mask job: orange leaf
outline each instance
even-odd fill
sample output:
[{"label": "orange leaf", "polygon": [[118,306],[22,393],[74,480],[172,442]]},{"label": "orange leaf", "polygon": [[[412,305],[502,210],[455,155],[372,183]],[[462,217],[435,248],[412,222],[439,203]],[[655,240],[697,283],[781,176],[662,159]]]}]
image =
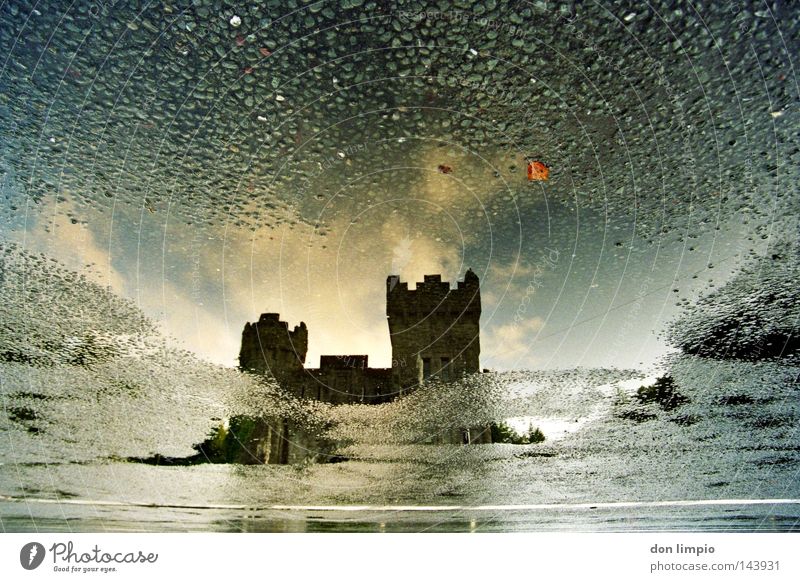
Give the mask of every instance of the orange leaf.
[{"label": "orange leaf", "polygon": [[546,181],[549,177],[549,167],[542,162],[534,160],[528,163],[527,170],[527,176],[529,181]]}]

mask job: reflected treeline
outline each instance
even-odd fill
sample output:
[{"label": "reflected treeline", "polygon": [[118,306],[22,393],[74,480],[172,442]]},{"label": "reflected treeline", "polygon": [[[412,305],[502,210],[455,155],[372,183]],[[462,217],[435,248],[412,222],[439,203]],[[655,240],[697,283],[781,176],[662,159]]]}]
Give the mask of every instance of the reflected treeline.
[{"label": "reflected treeline", "polygon": [[797,282],[800,278],[800,249],[796,240],[781,240],[774,244],[768,256],[753,258],[721,288],[705,295],[668,329],[671,343],[686,353],[718,359],[733,359],[758,360],[795,357],[800,350],[800,302],[797,295]]}]

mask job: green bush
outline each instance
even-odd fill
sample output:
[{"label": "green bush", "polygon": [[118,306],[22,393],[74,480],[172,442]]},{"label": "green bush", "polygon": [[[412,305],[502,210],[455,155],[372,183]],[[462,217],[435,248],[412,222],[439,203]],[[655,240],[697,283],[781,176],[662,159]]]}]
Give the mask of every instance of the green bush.
[{"label": "green bush", "polygon": [[493,443],[502,443],[520,445],[540,443],[545,441],[545,437],[539,428],[530,425],[526,434],[520,434],[506,423],[501,421],[491,424],[491,434]]},{"label": "green bush", "polygon": [[654,384],[650,386],[642,386],[637,390],[636,397],[637,401],[641,404],[657,403],[664,411],[670,411],[687,402],[687,398],[678,392],[672,377],[668,375],[658,378]]},{"label": "green bush", "polygon": [[530,444],[540,443],[546,441],[545,436],[538,427],[534,428],[533,426],[530,426],[528,431],[527,438]]}]

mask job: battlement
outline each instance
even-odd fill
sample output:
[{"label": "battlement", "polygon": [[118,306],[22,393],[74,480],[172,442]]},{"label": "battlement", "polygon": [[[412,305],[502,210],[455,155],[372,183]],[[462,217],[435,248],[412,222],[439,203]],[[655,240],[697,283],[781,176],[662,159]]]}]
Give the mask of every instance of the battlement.
[{"label": "battlement", "polygon": [[280,315],[277,313],[262,313],[260,316],[258,321],[254,323],[247,323],[246,326],[257,326],[264,334],[274,330],[285,330],[291,335],[300,333],[307,328],[306,327],[305,323],[301,321],[299,325],[295,326],[293,332],[288,332],[288,322],[280,320]]},{"label": "battlement", "polygon": [[262,326],[266,327],[268,326],[281,327],[288,330],[288,323],[280,320],[280,315],[277,313],[262,313],[257,323]]},{"label": "battlement", "polygon": [[416,284],[416,289],[409,291],[407,283],[401,282],[398,276],[392,275],[387,278],[387,316],[391,317],[426,316],[434,312],[451,316],[458,313],[467,312],[480,314],[480,287],[478,278],[470,268],[466,273],[463,281],[458,281],[455,289],[451,288],[450,283],[441,281],[441,274],[425,275],[423,281]]}]

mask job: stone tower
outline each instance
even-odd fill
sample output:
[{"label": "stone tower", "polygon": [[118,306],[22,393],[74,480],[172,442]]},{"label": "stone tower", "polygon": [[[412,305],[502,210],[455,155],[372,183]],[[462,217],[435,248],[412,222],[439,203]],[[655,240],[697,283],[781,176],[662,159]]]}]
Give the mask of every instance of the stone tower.
[{"label": "stone tower", "polygon": [[400,393],[420,384],[425,378],[436,377],[443,381],[450,381],[467,374],[480,372],[479,357],[480,353],[479,322],[481,311],[479,280],[476,274],[470,269],[466,273],[463,281],[458,282],[456,289],[451,289],[449,282],[441,282],[441,275],[425,275],[423,283],[418,283],[415,290],[409,290],[407,283],[400,282],[399,276],[389,276],[387,280],[387,313],[393,357],[392,368],[393,382]]},{"label": "stone tower", "polygon": [[261,374],[269,374],[281,381],[303,370],[308,346],[308,331],[303,321],[290,332],[288,323],[279,319],[279,313],[264,313],[256,323],[247,323],[244,328],[239,358],[240,369]]}]

